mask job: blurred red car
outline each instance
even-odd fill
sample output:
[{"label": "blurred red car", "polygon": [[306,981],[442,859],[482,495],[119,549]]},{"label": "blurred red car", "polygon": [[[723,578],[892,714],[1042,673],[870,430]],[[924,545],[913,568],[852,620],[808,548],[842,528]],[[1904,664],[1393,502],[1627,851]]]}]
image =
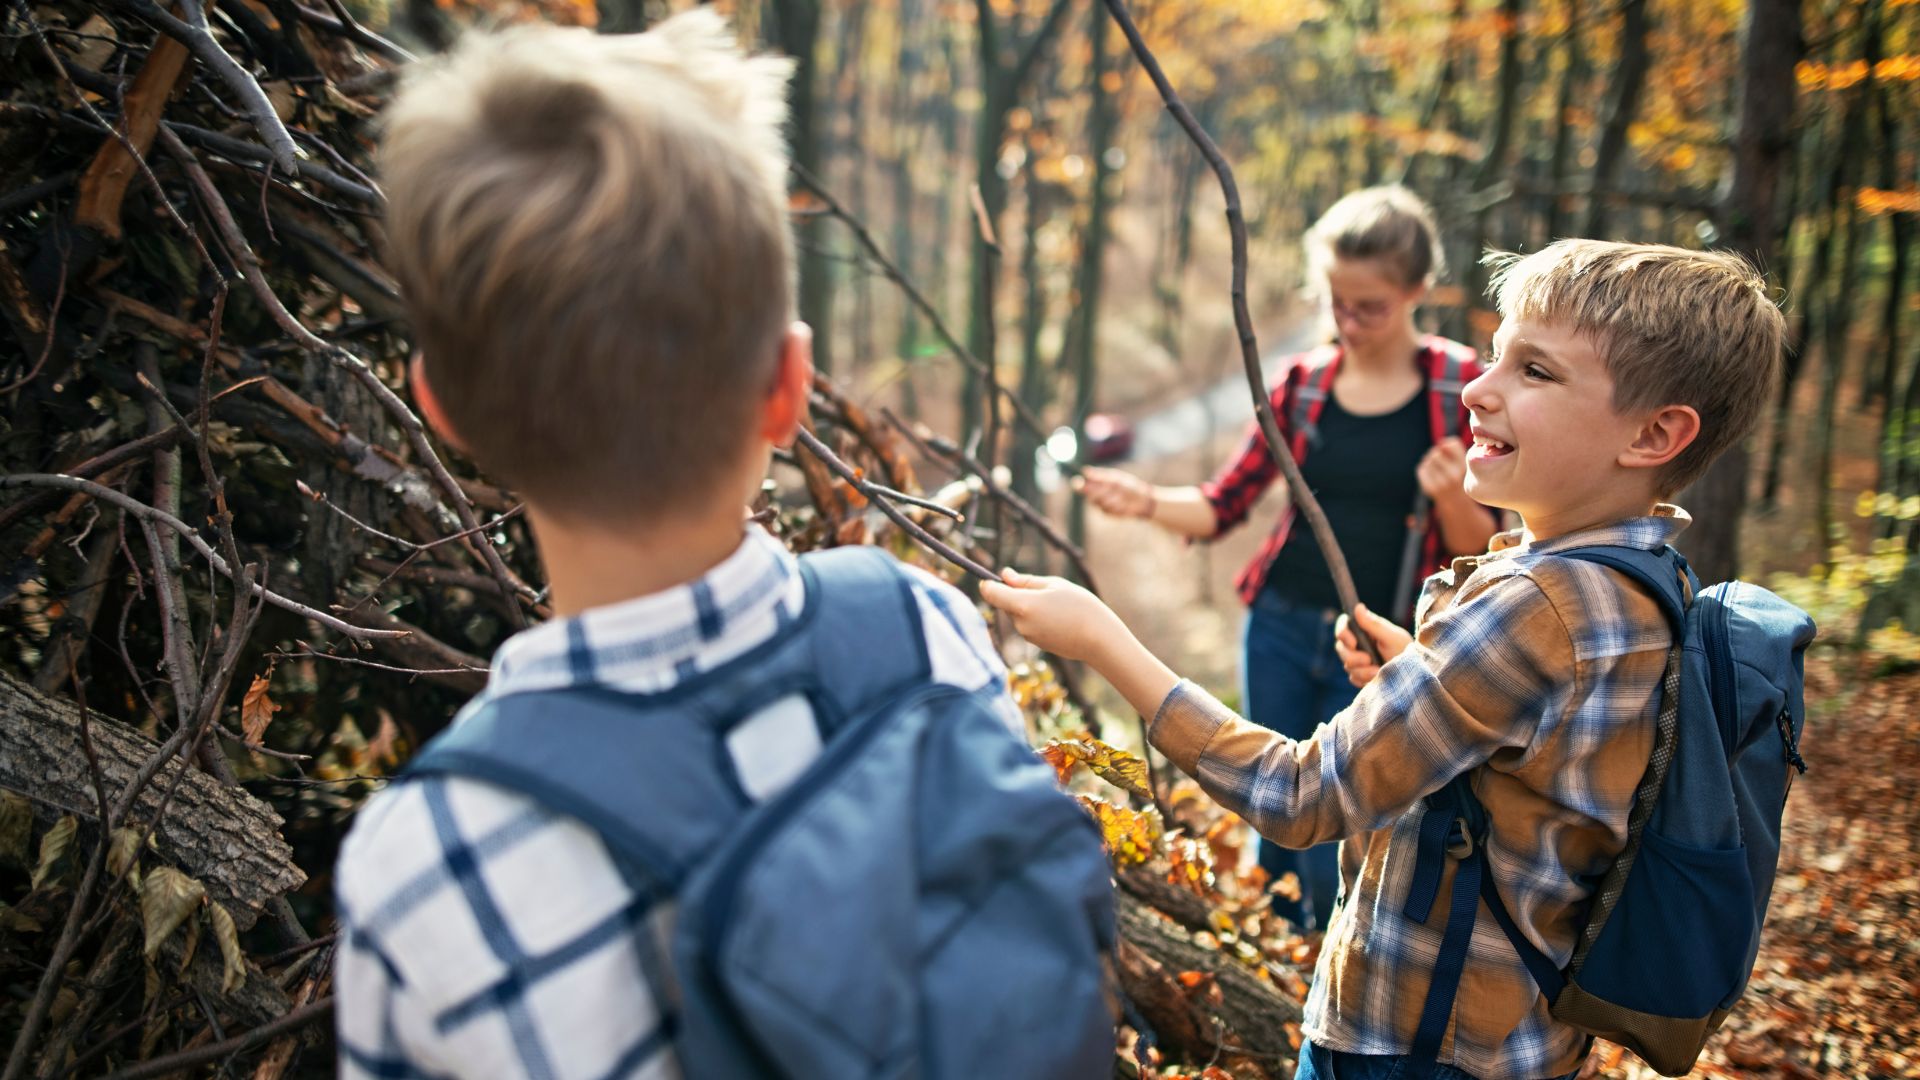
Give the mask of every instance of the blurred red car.
[{"label": "blurred red car", "polygon": [[1092,413],[1087,416],[1084,426],[1085,444],[1082,459],[1084,463],[1100,465],[1123,460],[1129,456],[1133,448],[1135,435],[1132,424],[1123,417],[1108,413]]}]

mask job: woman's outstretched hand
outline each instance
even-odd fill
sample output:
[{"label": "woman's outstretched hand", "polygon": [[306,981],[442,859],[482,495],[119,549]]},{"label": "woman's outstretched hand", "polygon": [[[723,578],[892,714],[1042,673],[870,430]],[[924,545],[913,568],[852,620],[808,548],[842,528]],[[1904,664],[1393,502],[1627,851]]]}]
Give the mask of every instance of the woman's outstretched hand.
[{"label": "woman's outstretched hand", "polygon": [[1353,631],[1353,624],[1344,613],[1335,624],[1337,654],[1354,686],[1363,687],[1377,676],[1380,666],[1405,650],[1412,640],[1412,635],[1402,628],[1375,614],[1363,605],[1357,605],[1354,614],[1360,628],[1375,644],[1382,658],[1379,664],[1362,648]]},{"label": "woman's outstretched hand", "polygon": [[1087,466],[1072,481],[1073,487],[1098,508],[1109,515],[1126,518],[1147,518],[1152,516],[1156,506],[1155,487],[1143,479],[1121,470]]}]

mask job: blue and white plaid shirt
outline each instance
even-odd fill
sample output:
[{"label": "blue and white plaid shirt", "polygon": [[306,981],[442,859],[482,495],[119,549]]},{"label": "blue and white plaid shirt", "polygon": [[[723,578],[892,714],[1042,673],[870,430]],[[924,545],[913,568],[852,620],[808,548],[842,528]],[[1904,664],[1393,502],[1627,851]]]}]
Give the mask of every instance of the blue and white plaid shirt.
[{"label": "blue and white plaid shirt", "polygon": [[[431,778],[392,787],[368,801],[344,844],[336,872],[336,898],[343,937],[336,972],[341,1077],[678,1077],[672,1012],[655,1001],[647,975],[657,958],[662,911],[647,909],[629,888],[597,833],[514,792],[466,778]],[[726,661],[783,632],[806,600],[795,558],[761,529],[752,526],[737,551],[697,582],[525,630],[500,647],[481,699],[592,683],[629,691],[659,691]],[[968,689],[1005,685],[1005,671],[978,612],[957,589],[910,567],[934,680]],[[783,788],[820,750],[811,716],[772,715],[748,723],[729,744],[746,789],[761,799]],[[1000,695],[1007,722],[1019,731],[1023,720],[1010,697]]]}]

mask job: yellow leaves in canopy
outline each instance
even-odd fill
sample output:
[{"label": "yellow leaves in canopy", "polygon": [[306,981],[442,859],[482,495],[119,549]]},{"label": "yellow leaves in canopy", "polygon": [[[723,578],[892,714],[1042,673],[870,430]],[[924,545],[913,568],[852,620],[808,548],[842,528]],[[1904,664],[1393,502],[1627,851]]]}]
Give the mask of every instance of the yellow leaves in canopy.
[{"label": "yellow leaves in canopy", "polygon": [[1862,59],[1831,65],[1815,61],[1801,61],[1795,68],[1796,79],[1803,89],[1838,91],[1849,89],[1871,76],[1878,81],[1905,82],[1920,80],[1920,55],[1905,54],[1886,58],[1870,66]]},{"label": "yellow leaves in canopy", "polygon": [[1911,213],[1920,212],[1920,189],[1890,190],[1875,188],[1862,188],[1856,194],[1856,206],[1871,217],[1892,213]]},{"label": "yellow leaves in canopy", "polygon": [[1066,781],[1076,764],[1084,765],[1101,778],[1141,798],[1152,800],[1147,763],[1143,759],[1095,739],[1087,739],[1053,740],[1040,752],[1055,769],[1062,783]]}]

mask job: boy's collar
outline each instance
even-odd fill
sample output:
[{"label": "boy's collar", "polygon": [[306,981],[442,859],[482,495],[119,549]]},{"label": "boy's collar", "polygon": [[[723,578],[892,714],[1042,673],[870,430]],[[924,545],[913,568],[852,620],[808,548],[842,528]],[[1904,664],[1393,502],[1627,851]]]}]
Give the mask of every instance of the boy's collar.
[{"label": "boy's collar", "polygon": [[749,526],[735,551],[701,578],[633,599],[593,608],[571,618],[555,619],[516,634],[501,645],[492,660],[488,695],[554,688],[590,682],[672,682],[675,665],[711,650],[731,651],[742,647],[741,633],[770,632],[782,619],[766,615],[774,609],[798,611],[800,586],[797,562],[781,542],[756,525]]},{"label": "boy's collar", "polygon": [[1691,524],[1691,517],[1683,508],[1671,503],[1659,503],[1646,515],[1587,528],[1529,544],[1524,541],[1524,529],[1511,530],[1494,536],[1485,555],[1469,557],[1465,560],[1477,565],[1483,561],[1496,558],[1508,558],[1529,554],[1544,554],[1585,546],[1622,546],[1657,551],[1668,544]]}]

